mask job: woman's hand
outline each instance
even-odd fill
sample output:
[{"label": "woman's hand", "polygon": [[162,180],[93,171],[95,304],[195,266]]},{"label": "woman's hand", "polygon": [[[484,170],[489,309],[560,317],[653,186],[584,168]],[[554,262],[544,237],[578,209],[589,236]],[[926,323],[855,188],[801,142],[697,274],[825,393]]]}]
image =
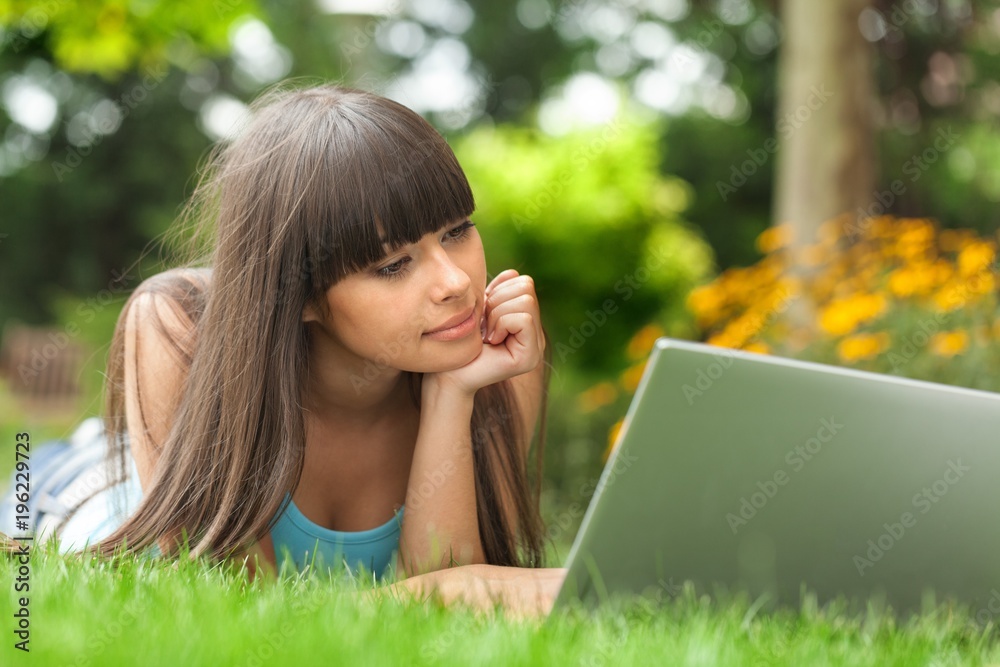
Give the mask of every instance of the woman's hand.
[{"label": "woman's hand", "polygon": [[498,274],[485,289],[482,329],[485,333],[483,350],[476,359],[458,369],[425,375],[423,380],[452,385],[464,394],[473,395],[480,388],[532,370],[542,361],[545,344],[538,302],[532,277],[520,274],[512,268]]},{"label": "woman's hand", "polygon": [[506,616],[518,619],[543,619],[551,610],[567,572],[566,568],[522,568],[475,564],[444,569],[408,578],[386,587],[374,589],[374,595],[380,595],[392,591],[398,593],[400,588],[416,594],[421,598],[437,598],[447,606],[457,603],[470,607],[477,613],[492,613],[496,604],[500,605]]}]

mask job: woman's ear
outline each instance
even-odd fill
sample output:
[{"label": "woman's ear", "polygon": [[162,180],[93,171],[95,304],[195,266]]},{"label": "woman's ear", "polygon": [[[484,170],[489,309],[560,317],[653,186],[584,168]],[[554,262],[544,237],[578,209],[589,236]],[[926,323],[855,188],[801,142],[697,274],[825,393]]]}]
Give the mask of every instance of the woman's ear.
[{"label": "woman's ear", "polygon": [[312,302],[307,302],[303,309],[302,316],[302,322],[304,323],[312,321],[317,321],[321,319],[318,314],[317,311]]}]

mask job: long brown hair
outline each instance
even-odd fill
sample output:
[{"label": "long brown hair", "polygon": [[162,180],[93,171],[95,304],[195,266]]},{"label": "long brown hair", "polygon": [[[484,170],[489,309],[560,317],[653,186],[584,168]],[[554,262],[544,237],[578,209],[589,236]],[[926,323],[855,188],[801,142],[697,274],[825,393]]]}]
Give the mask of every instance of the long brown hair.
[{"label": "long brown hair", "polygon": [[[178,304],[194,325],[194,339],[177,343],[175,351],[189,368],[177,410],[141,503],[115,532],[90,548],[100,553],[143,549],[167,535],[186,530],[190,555],[225,558],[265,537],[299,481],[304,461],[305,431],[300,396],[308,376],[306,329],[300,317],[307,302],[324,308],[326,290],[340,279],[387,257],[378,234],[384,233],[391,249],[412,242],[475,210],[471,188],[446,140],[417,114],[395,102],[367,92],[329,85],[300,89],[276,87],[253,103],[249,122],[233,142],[216,146],[179,224],[209,230],[211,253],[145,282],[124,305],[109,351],[105,399],[110,468],[119,482],[128,474],[124,390],[124,329],[127,311],[142,291],[158,292]],[[536,448],[535,485],[531,490],[519,442],[534,435],[521,432],[521,419],[508,381],[484,387],[476,393],[471,424],[479,530],[487,563],[540,567],[545,557],[539,505],[551,348],[547,344],[540,427]],[[407,372],[411,396],[418,409],[421,374]],[[505,496],[515,500],[516,525],[511,525],[499,502]]]}]

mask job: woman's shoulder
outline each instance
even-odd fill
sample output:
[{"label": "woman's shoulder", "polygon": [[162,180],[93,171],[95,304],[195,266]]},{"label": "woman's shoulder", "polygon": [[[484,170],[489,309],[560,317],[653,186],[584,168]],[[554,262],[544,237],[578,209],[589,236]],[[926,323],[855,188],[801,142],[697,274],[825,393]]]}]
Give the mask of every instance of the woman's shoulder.
[{"label": "woman's shoulder", "polygon": [[160,272],[143,280],[130,297],[125,309],[138,311],[136,326],[142,328],[151,326],[157,333],[149,332],[154,336],[161,334],[174,341],[190,336],[204,310],[211,278],[211,269],[198,267],[179,267]]},{"label": "woman's shoulder", "polygon": [[115,335],[121,342],[121,360],[124,416],[142,487],[148,488],[159,451],[167,439],[197,347],[198,322],[203,312],[210,273],[203,269],[180,268],[162,272],[146,279],[138,286],[124,306]]},{"label": "woman's shoulder", "polygon": [[186,295],[206,292],[210,284],[212,273],[211,267],[189,267],[185,266],[168,269],[144,279],[136,289],[135,294],[153,293],[176,298],[182,298]]}]

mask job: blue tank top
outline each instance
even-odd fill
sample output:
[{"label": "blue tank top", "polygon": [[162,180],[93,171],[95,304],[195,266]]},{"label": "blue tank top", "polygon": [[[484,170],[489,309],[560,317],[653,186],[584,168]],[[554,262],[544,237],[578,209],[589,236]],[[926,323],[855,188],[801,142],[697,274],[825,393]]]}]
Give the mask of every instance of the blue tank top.
[{"label": "blue tank top", "polygon": [[405,507],[400,507],[395,516],[383,525],[363,531],[349,532],[332,530],[316,524],[305,517],[286,492],[287,505],[270,531],[279,570],[284,561],[290,558],[299,572],[310,563],[317,569],[338,567],[342,562],[355,572],[363,565],[368,573],[374,573],[380,580],[395,564],[402,519]]}]

